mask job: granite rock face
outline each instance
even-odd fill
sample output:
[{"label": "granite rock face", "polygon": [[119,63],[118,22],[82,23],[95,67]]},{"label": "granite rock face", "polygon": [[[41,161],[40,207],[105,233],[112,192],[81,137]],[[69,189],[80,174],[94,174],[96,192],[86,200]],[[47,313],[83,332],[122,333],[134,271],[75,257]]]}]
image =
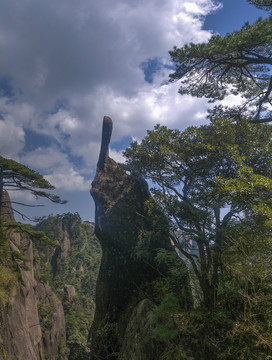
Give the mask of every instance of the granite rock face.
[{"label": "granite rock face", "polygon": [[[51,360],[56,359],[61,344],[65,347],[65,325],[63,308],[61,303],[48,285],[41,282],[35,279],[34,272],[40,271],[35,266],[35,261],[34,257],[37,255],[33,249],[32,242],[27,235],[14,232],[14,230],[9,230],[7,237],[11,251],[21,253],[27,260],[16,259],[13,264],[17,270],[17,281],[13,284],[15,288],[14,295],[7,304],[0,306],[0,359],[37,360],[42,360],[46,359]],[[10,210],[4,214],[4,221],[14,221],[13,211]],[[67,360],[67,356],[62,356],[60,360]],[[4,193],[5,199],[9,199],[7,193]],[[7,269],[11,265],[7,263]]]},{"label": "granite rock face", "polygon": [[126,359],[134,360],[147,359],[158,359],[160,352],[160,346],[154,338],[153,334],[154,330],[156,307],[153,302],[148,299],[144,299],[139,302],[135,307],[131,315],[128,323],[120,352],[118,359],[121,360],[128,360]]},{"label": "granite rock face", "polygon": [[70,302],[71,302],[76,295],[76,291],[74,286],[72,285],[67,285],[67,284],[64,286],[64,290],[67,295],[69,303]]},{"label": "granite rock face", "polygon": [[[147,184],[144,180],[128,174],[113,160],[109,156],[108,148],[112,129],[112,120],[108,117],[104,117],[101,149],[95,178],[92,184],[91,194],[95,202],[96,209],[95,230],[102,247],[102,260],[96,288],[96,310],[93,325],[91,331],[91,359],[99,358],[152,360],[158,359],[158,347],[153,337],[154,319],[154,313],[156,306],[156,300],[154,300],[154,283],[166,275],[168,268],[160,267],[156,261],[157,249],[163,249],[175,253],[169,240],[168,224],[159,210],[154,208],[154,213],[150,214],[146,206],[146,202],[150,197]],[[137,332],[139,341],[136,349],[130,346],[132,340],[128,335]],[[148,343],[152,351],[144,355]],[[181,289],[189,284],[180,284]],[[146,327],[144,326],[145,320],[149,319]],[[138,357],[133,356],[136,350]]]}]

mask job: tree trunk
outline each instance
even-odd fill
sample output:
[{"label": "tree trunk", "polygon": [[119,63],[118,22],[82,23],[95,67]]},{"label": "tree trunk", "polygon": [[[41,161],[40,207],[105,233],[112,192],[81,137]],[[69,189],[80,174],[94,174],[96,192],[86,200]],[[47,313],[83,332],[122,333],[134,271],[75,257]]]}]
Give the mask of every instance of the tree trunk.
[{"label": "tree trunk", "polygon": [[[211,279],[209,278],[208,274],[203,274],[201,278],[200,285],[203,295],[203,305],[207,308],[213,308],[215,307],[217,302],[218,282],[218,273],[216,277],[213,275]],[[215,270],[214,268],[213,273]]]}]

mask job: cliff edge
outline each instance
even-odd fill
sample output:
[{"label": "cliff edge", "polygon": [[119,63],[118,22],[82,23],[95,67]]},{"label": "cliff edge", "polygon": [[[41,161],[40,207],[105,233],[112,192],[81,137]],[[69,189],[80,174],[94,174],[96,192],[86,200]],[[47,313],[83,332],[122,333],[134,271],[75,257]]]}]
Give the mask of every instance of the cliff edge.
[{"label": "cliff edge", "polygon": [[[61,360],[68,360],[65,354],[61,355],[61,351],[65,348],[66,339],[64,315],[62,304],[48,285],[35,279],[35,275],[40,270],[35,265],[38,261],[38,254],[33,248],[32,242],[28,235],[16,232],[13,230],[8,230],[6,234],[1,233],[1,246],[6,240],[6,249],[7,258],[1,257],[0,306],[0,360],[12,359],[23,360],[52,360],[57,358]],[[14,221],[13,212],[11,206],[5,213],[2,218],[3,221]],[[4,192],[5,202],[10,201],[7,192]],[[6,297],[3,295],[9,288],[9,292]]]}]

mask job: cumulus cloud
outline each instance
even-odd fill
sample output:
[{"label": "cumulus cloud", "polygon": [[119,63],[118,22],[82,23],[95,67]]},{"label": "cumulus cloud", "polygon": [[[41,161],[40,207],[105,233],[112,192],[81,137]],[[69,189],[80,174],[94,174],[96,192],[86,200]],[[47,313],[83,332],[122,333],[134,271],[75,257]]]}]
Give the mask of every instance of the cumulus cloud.
[{"label": "cumulus cloud", "polygon": [[86,181],[84,177],[77,172],[72,168],[68,168],[70,169],[64,169],[57,172],[49,175],[45,175],[45,178],[57,188],[64,190],[73,191],[82,191],[90,189],[91,185],[91,181]]},{"label": "cumulus cloud", "polygon": [[109,153],[110,157],[116,161],[116,162],[120,163],[124,163],[125,161],[125,159],[123,155],[122,151],[118,151],[114,149],[110,149]]},{"label": "cumulus cloud", "polygon": [[67,155],[62,153],[59,149],[54,146],[50,147],[39,147],[32,151],[29,151],[25,154],[21,156],[21,160],[23,164],[36,169],[39,171],[49,171],[59,167],[63,165],[63,163],[68,163]]},{"label": "cumulus cloud", "polygon": [[[156,56],[167,56],[167,52],[174,45],[180,45],[190,41],[206,41],[211,33],[201,30],[202,22],[198,14],[206,15],[216,7],[211,0],[196,0],[192,2],[170,0],[166,1],[151,0],[145,1],[104,0],[96,3],[85,0],[74,1],[70,0],[56,2],[52,0],[45,1],[39,0],[21,0],[20,3],[11,1],[1,5],[0,20],[0,31],[2,35],[0,68],[13,77],[15,85],[22,90],[22,97],[35,103],[46,110],[59,98],[70,97],[76,94],[85,94],[90,91],[94,91],[98,84],[114,86],[115,92],[123,94],[136,94],[143,81],[139,65],[145,59]],[[10,22],[12,17],[12,27]]]},{"label": "cumulus cloud", "polygon": [[[0,6],[0,95],[5,89],[1,91],[1,75],[8,76],[13,92],[0,97],[0,152],[42,172],[56,186],[70,191],[90,188],[89,180],[95,168],[100,146],[102,120],[104,115],[110,115],[114,121],[112,154],[118,161],[122,160],[121,149],[115,148],[114,143],[120,141],[125,137],[140,139],[146,134],[146,130],[158,123],[181,129],[189,125],[205,123],[207,104],[204,99],[193,99],[188,96],[181,97],[178,93],[178,83],[167,84],[170,62],[168,52],[174,45],[181,46],[189,42],[206,42],[212,33],[202,29],[204,18],[219,7],[213,0],[167,0],[102,0],[98,1],[80,0],[57,1],[53,0],[21,0],[2,2]],[[158,65],[147,83],[143,64],[148,64],[151,59],[157,59]],[[32,130],[32,136],[40,136],[36,142],[26,136],[28,130]],[[47,137],[44,145],[42,136]]]},{"label": "cumulus cloud", "polygon": [[0,120],[0,154],[5,154],[6,157],[11,158],[16,158],[18,154],[18,152],[20,152],[24,146],[24,132],[22,128],[21,127],[17,127],[13,120],[8,121]]}]

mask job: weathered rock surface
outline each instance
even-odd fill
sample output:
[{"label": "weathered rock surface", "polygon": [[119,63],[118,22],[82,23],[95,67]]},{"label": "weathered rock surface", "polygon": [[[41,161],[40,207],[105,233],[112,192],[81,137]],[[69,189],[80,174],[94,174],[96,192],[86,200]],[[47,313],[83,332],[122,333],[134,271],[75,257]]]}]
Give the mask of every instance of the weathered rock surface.
[{"label": "weathered rock surface", "polygon": [[[153,337],[155,301],[153,287],[155,281],[165,276],[168,269],[159,266],[155,259],[158,249],[165,249],[173,253],[174,251],[169,241],[168,224],[160,211],[155,209],[153,215],[148,212],[145,203],[150,197],[147,185],[145,181],[126,173],[116,162],[109,157],[108,149],[112,128],[112,120],[108,117],[104,117],[101,149],[95,178],[92,184],[91,194],[94,198],[96,209],[95,227],[97,236],[102,246],[102,260],[96,288],[96,310],[93,325],[91,331],[91,359],[98,358],[148,360],[158,359],[158,347]],[[133,340],[129,333],[137,338],[137,350],[132,344]],[[180,284],[180,288],[187,286],[186,282]]]},{"label": "weathered rock surface", "polygon": [[68,230],[64,230],[64,236],[60,246],[61,246],[61,256],[65,258],[67,257],[70,249],[70,242],[69,235],[67,231]]},{"label": "weathered rock surface", "polygon": [[64,287],[64,290],[67,295],[69,303],[71,300],[72,302],[72,300],[76,295],[76,291],[74,286],[72,285],[67,285],[67,283]]},{"label": "weathered rock surface", "polygon": [[[28,261],[19,259],[14,260],[14,265],[17,270],[17,275],[18,279],[15,285],[16,289],[15,294],[8,304],[0,306],[0,360],[8,359],[27,360],[42,360],[46,359],[51,360],[56,359],[61,344],[65,346],[65,325],[63,308],[61,303],[57,298],[49,286],[40,282],[35,279],[34,274],[35,269],[32,242],[27,235],[14,232],[14,230],[9,230],[8,235],[9,245],[12,251],[22,254]],[[13,211],[11,210],[5,213],[5,221],[14,221]],[[66,356],[62,356],[60,360],[67,360]],[[5,192],[5,199],[8,199],[8,194]]]},{"label": "weathered rock surface", "polygon": [[128,323],[120,352],[118,359],[123,360],[158,359],[159,357],[159,351],[160,351],[158,343],[154,338],[154,331],[155,317],[156,307],[153,302],[148,299],[144,299],[137,304],[134,309],[131,315]]}]

